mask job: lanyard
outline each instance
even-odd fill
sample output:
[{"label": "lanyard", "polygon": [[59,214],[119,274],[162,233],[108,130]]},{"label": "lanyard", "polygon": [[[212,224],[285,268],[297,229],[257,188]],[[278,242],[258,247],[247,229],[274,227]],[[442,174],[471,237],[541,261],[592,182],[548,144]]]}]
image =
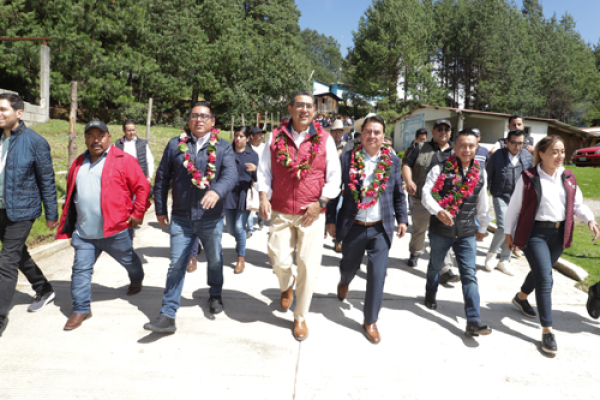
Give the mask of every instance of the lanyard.
[{"label": "lanyard", "polygon": [[[2,173],[5,167],[7,155],[8,155],[8,148],[4,153],[4,146],[8,139],[3,132],[1,139],[0,140],[0,173]],[[9,144],[10,143],[6,144],[9,145]]]}]

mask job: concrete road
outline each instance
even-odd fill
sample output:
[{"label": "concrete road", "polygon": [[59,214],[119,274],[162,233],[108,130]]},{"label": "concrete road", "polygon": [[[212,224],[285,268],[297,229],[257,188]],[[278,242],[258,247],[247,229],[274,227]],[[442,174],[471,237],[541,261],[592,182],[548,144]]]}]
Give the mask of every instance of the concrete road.
[{"label": "concrete road", "polygon": [[[427,258],[422,258],[416,268],[407,267],[408,238],[393,241],[384,301],[378,324],[383,339],[379,345],[368,343],[361,329],[366,274],[364,266],[351,285],[348,299],[341,303],[336,297],[339,257],[333,250],[331,240],[327,238],[319,279],[307,323],[310,330],[309,338],[301,344],[292,338],[293,314],[279,309],[279,288],[266,255],[267,227],[248,240],[247,269],[242,275],[233,275],[235,241],[229,235],[223,234],[225,271],[224,298],[225,312],[213,318],[208,311],[205,260],[201,255],[198,271],[187,275],[175,335],[158,335],[142,329],[144,323],[158,315],[169,261],[169,236],[155,221],[151,214],[137,233],[134,244],[144,264],[146,275],[142,292],[132,297],[124,295],[129,282],[125,270],[107,255],[99,257],[93,278],[93,317],[76,330],[67,332],[62,329],[71,311],[70,276],[73,254],[71,247],[38,262],[52,281],[57,293],[56,301],[37,314],[26,310],[34,295],[26,281],[20,280],[8,328],[0,340],[0,399],[253,399],[386,399],[483,398],[487,399],[592,398],[600,385],[598,362],[600,323],[589,318],[585,309],[586,294],[576,289],[572,280],[554,272],[554,321],[559,353],[555,358],[546,357],[539,348],[541,330],[538,320],[525,317],[510,303],[528,271],[527,261],[513,259],[514,278],[495,271],[478,270],[482,319],[495,329],[489,337],[471,338],[464,336],[465,322],[460,284],[439,288],[437,312],[426,309],[423,304]],[[491,235],[479,246],[478,265],[482,266]]]}]

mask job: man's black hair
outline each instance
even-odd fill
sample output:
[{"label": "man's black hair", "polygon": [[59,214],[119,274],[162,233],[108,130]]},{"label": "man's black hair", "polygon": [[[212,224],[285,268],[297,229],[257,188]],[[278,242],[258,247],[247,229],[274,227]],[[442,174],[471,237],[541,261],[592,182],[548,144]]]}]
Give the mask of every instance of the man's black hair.
[{"label": "man's black hair", "polygon": [[208,108],[210,112],[211,118],[215,119],[215,115],[210,103],[206,101],[199,101],[195,103],[194,103],[190,109],[189,113],[191,114],[193,109],[196,107],[204,107]]},{"label": "man's black hair", "polygon": [[125,130],[126,125],[134,125],[135,127],[135,122],[131,120],[127,120],[122,124],[122,128],[124,132]]},{"label": "man's black hair", "polygon": [[510,124],[512,120],[516,119],[520,119],[522,120],[524,119],[522,115],[517,113],[510,116],[509,116],[508,120],[508,124]]},{"label": "man's black hair", "polygon": [[510,141],[511,137],[527,136],[523,130],[512,130],[510,131],[509,131],[507,136],[506,141]]},{"label": "man's black hair", "polygon": [[0,100],[4,99],[8,101],[11,105],[11,106],[15,111],[20,110],[24,110],[24,102],[21,97],[17,94],[6,92],[4,93],[0,93]]},{"label": "man's black hair", "polygon": [[361,131],[362,131],[368,122],[375,122],[379,123],[383,126],[383,130],[385,133],[385,122],[382,117],[381,117],[378,115],[373,115],[375,116],[371,116],[365,119],[361,127]]},{"label": "man's black hair", "polygon": [[415,139],[422,135],[428,135],[428,133],[427,129],[423,128],[421,128],[417,130],[415,134]]},{"label": "man's black hair", "polygon": [[314,107],[315,103],[315,98],[313,94],[309,91],[305,90],[300,90],[293,93],[290,99],[290,101],[289,105],[292,106],[293,106],[295,102],[295,98],[298,96],[307,96],[311,97],[313,105]]}]

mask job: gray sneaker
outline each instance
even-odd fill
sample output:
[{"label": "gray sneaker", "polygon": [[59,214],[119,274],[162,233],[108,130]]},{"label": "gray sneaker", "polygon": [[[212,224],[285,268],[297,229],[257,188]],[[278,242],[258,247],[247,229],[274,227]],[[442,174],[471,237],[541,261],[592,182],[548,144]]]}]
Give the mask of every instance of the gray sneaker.
[{"label": "gray sneaker", "polygon": [[147,323],[143,327],[144,329],[152,331],[156,333],[168,333],[170,334],[175,333],[176,330],[175,319],[163,315],[159,315],[155,320]]},{"label": "gray sneaker", "polygon": [[41,310],[49,303],[55,298],[55,293],[54,291],[43,294],[38,294],[35,299],[32,303],[28,308],[29,313],[30,312],[36,312]]}]

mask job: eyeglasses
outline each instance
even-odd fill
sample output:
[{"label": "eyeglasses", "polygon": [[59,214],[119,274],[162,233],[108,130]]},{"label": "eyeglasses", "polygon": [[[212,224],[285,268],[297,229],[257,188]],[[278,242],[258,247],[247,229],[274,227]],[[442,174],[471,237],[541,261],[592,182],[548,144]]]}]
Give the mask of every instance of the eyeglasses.
[{"label": "eyeglasses", "polygon": [[362,133],[364,135],[378,136],[383,134],[383,131],[379,130],[363,130]]},{"label": "eyeglasses", "polygon": [[311,110],[313,109],[313,105],[312,103],[308,103],[298,102],[294,104],[294,108],[298,110],[302,110],[304,108],[307,110]]},{"label": "eyeglasses", "polygon": [[99,139],[101,140],[107,136],[109,134],[106,132],[96,133],[88,132],[84,134],[86,138],[92,138],[95,140]]},{"label": "eyeglasses", "polygon": [[524,142],[521,142],[509,141],[509,143],[518,147],[520,147],[524,145]]},{"label": "eyeglasses", "polygon": [[451,130],[451,128],[447,127],[440,127],[442,126],[436,128],[436,130],[440,132],[450,132]]},{"label": "eyeglasses", "polygon": [[211,115],[202,113],[203,114],[201,114],[194,113],[190,115],[190,120],[195,120],[206,121],[210,119],[212,119],[212,117]]}]

